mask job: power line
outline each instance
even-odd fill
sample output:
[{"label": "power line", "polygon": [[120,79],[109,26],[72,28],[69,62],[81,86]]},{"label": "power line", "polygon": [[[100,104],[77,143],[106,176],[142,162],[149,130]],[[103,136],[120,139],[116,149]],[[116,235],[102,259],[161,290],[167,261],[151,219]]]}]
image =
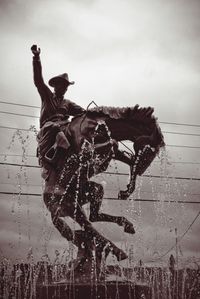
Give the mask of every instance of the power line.
[{"label": "power line", "polygon": [[[200,135],[200,134],[190,133],[177,132],[167,131],[162,131],[163,133],[168,134],[182,135],[185,136],[195,136],[199,137]],[[9,129],[19,130],[24,131],[30,131],[30,129],[19,128],[15,127],[1,126],[0,127],[0,128]],[[35,117],[40,118],[36,116],[25,115],[23,114],[9,113],[11,112],[6,112],[6,115],[8,113],[8,114],[17,115],[24,116],[33,117],[33,118]],[[0,113],[5,113],[5,112],[1,112],[0,110]]]},{"label": "power line", "polygon": [[[42,184],[33,184],[28,182],[25,184],[21,184],[20,182],[20,187],[21,186],[30,187],[42,187]],[[11,185],[14,186],[12,185],[17,186],[19,185],[18,183],[14,183],[16,184],[9,182],[11,183],[7,182],[0,182],[0,185]],[[199,193],[198,195],[200,195]]]},{"label": "power line", "polygon": [[[168,144],[165,146],[170,147],[181,148],[185,148],[198,149],[200,148],[200,146],[196,146],[182,145],[172,145]],[[0,124],[0,128],[6,129],[19,130],[29,132],[33,132],[35,133],[32,128],[28,129],[25,129],[13,127],[1,126]],[[130,141],[127,141],[127,143],[130,143]],[[200,136],[200,135],[194,135],[196,136]],[[186,135],[188,135],[187,133]]]},{"label": "power line", "polygon": [[[200,179],[200,178],[195,178],[183,177],[173,176],[175,177],[171,176],[166,176],[150,175],[141,175],[144,177],[155,178],[159,178],[164,179],[162,178],[171,179],[177,179],[188,180],[193,181],[191,180],[197,181],[195,180],[199,181]],[[118,173],[110,172],[107,171],[105,172],[104,173],[112,175],[113,174],[121,176],[128,176],[129,174],[117,172]]]},{"label": "power line", "polygon": [[[200,201],[194,201],[174,200],[166,200],[162,201],[154,199],[144,199],[139,198],[135,199],[131,199],[132,201],[141,202],[149,202],[147,203],[156,202],[174,203],[183,203],[196,204],[200,204]],[[42,193],[35,193],[17,192],[12,192],[0,191],[0,195],[7,195],[28,196],[32,196],[41,197],[42,195]],[[120,200],[122,199],[110,197],[106,197],[103,199],[108,200]]]},{"label": "power line", "polygon": [[19,106],[23,107],[34,108],[40,109],[40,107],[38,106],[23,104],[10,102],[2,101],[0,101],[0,103],[11,105]]},{"label": "power line", "polygon": [[[184,161],[170,161],[170,165],[173,164],[184,164],[199,165],[200,163],[200,162]],[[0,153],[0,156],[7,157],[22,157],[22,155],[20,154],[14,154]],[[26,157],[31,158],[37,158],[36,155],[28,155],[27,153]],[[160,161],[158,160],[154,160],[154,163],[160,163]]]},{"label": "power line", "polygon": [[34,165],[22,164],[14,163],[0,162],[0,165],[15,166],[19,167],[34,168],[42,168],[40,166]]},{"label": "power line", "polygon": [[185,148],[198,149],[200,148],[200,146],[196,146],[182,145],[174,145],[168,144],[165,146],[170,147],[181,148]]},{"label": "power line", "polygon": [[0,113],[5,114],[13,115],[20,116],[28,117],[35,118],[39,118],[39,116],[36,116],[24,114],[16,113],[4,111],[0,111]]},{"label": "power line", "polygon": [[168,134],[182,135],[187,136],[198,136],[199,138],[200,134],[189,133],[177,132],[166,131],[162,131],[163,133]]},{"label": "power line", "polygon": [[[200,162],[196,162],[184,161],[171,161],[170,164],[192,164],[197,165],[195,164],[200,164]],[[157,162],[159,162],[158,160]]]},{"label": "power line", "polygon": [[[22,186],[27,187],[42,187],[42,185],[40,184],[33,184],[28,182],[24,184],[20,184],[21,188]],[[140,193],[153,194],[159,194],[162,192],[156,192],[148,191],[142,190],[138,192]],[[185,193],[184,191],[184,195],[189,196],[200,196],[200,193]],[[10,185],[14,186],[13,185],[17,186],[19,184],[14,184],[10,182],[11,183],[7,182],[0,182],[0,185]],[[117,189],[109,188],[106,187],[106,190],[110,192],[115,192],[116,190]],[[169,192],[171,196],[172,195],[177,195],[177,193],[171,192]],[[115,199],[114,197],[113,199]],[[168,200],[167,202],[169,202]],[[183,202],[185,202],[184,200]]]},{"label": "power line", "polygon": [[31,127],[29,129],[21,128],[14,127],[2,126],[0,124],[0,128],[4,129],[17,130],[23,131],[34,132]]},{"label": "power line", "polygon": [[185,126],[196,127],[200,127],[200,125],[199,124],[195,124],[181,123],[169,122],[165,122],[159,121],[159,123],[173,125]]},{"label": "power line", "polygon": [[30,193],[16,192],[8,192],[0,191],[0,194],[3,195],[11,195],[26,196],[42,196],[42,194],[36,193]]},{"label": "power line", "polygon": [[[196,146],[184,145],[176,145],[166,144],[165,146],[169,147],[182,148],[191,148],[196,149],[200,148],[200,146]],[[130,144],[131,142],[132,141],[129,140],[125,141],[126,143]]]},{"label": "power line", "polygon": [[[7,104],[11,105],[20,106],[31,108],[35,108],[40,109],[40,107],[38,106],[24,104],[9,102],[4,101],[0,101],[0,103]],[[159,121],[159,123],[174,125],[185,126],[200,127],[200,124],[195,124],[181,123],[171,122],[167,122]]]},{"label": "power line", "polygon": [[[180,238],[179,236],[178,243],[180,243],[180,242],[187,233],[194,223],[199,216],[200,214],[200,210],[198,213],[191,223],[186,230],[181,236]],[[169,252],[175,248],[177,244],[175,243],[174,245],[167,250],[164,254],[157,258],[158,259],[146,261],[147,263],[150,262],[155,262],[161,259],[166,256]]]},{"label": "power line", "polygon": [[[200,204],[200,201],[192,201],[176,200],[166,200],[150,199],[143,199],[139,198],[135,199],[134,198],[129,200],[138,202],[142,201],[143,202],[157,202],[172,203],[185,203],[196,204]],[[121,200],[121,199],[109,197],[106,197],[102,199],[111,200]]]},{"label": "power line", "polygon": [[[0,152],[0,156],[7,157],[22,157],[22,155],[20,154],[11,154],[3,153],[5,154],[1,153]],[[39,159],[35,156],[37,155],[26,155],[26,157],[36,158]],[[177,163],[179,163],[178,161]],[[195,162],[194,164],[196,164]]]},{"label": "power line", "polygon": [[[150,175],[143,175],[143,177],[155,178],[164,179],[164,178],[169,179],[190,180],[188,181],[200,181],[200,178],[181,177],[175,176],[168,176]],[[15,166],[21,167],[34,168],[42,168],[39,166],[26,164],[10,163],[4,162],[0,162],[0,165]],[[129,174],[120,172],[113,172],[105,171],[104,174],[113,175],[125,176],[129,176]]]}]

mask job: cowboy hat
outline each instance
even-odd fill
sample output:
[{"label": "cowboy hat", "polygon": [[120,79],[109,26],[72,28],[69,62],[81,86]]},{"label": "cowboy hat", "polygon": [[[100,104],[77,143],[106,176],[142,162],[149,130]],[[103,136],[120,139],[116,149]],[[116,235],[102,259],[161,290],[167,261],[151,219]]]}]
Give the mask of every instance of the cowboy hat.
[{"label": "cowboy hat", "polygon": [[65,83],[64,82],[68,84],[69,85],[71,85],[75,83],[76,82],[72,81],[70,83],[68,76],[68,74],[66,73],[64,73],[60,75],[54,77],[49,80],[49,85],[53,87],[55,87],[55,86],[57,82],[61,82]]}]

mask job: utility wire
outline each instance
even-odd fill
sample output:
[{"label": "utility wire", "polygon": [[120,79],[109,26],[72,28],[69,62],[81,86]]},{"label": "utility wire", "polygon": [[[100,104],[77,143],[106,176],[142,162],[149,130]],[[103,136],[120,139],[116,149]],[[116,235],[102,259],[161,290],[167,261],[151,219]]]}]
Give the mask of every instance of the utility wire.
[{"label": "utility wire", "polygon": [[39,118],[39,116],[36,116],[24,114],[16,113],[4,111],[0,111],[0,113],[5,114],[13,115],[20,116],[28,117],[35,118]]},{"label": "utility wire", "polygon": [[[158,202],[175,203],[183,203],[196,204],[200,204],[200,201],[194,201],[174,200],[166,200],[162,201],[154,199],[144,199],[139,198],[135,199],[131,199],[132,201],[141,202]],[[41,197],[42,195],[42,193],[35,193],[17,192],[12,192],[0,191],[0,195],[9,195],[26,196],[34,196]],[[103,199],[108,200],[120,200],[122,199],[110,197],[106,197]]]},{"label": "utility wire", "polygon": [[[165,146],[169,147],[182,148],[191,148],[196,149],[200,148],[200,146],[196,146],[184,145],[180,145],[166,144]],[[131,142],[132,141],[129,140],[125,141],[126,143],[130,144]]]},{"label": "utility wire", "polygon": [[[163,133],[168,134],[182,135],[187,136],[196,136],[200,137],[200,134],[190,133],[177,132],[167,131],[162,131]],[[27,129],[14,127],[2,126],[0,124],[0,128],[5,129],[17,130],[26,131],[31,131],[31,129]]]},{"label": "utility wire", "polygon": [[21,167],[32,168],[41,168],[41,167],[37,165],[33,165],[23,164],[14,163],[0,162],[0,165],[15,166]]},{"label": "utility wire", "polygon": [[[184,164],[199,165],[200,163],[200,162],[184,161],[170,161],[169,165],[176,164]],[[0,158],[1,156],[6,157],[22,157],[22,155],[20,154],[14,154],[0,153]],[[37,158],[36,155],[26,155],[26,157],[31,158]],[[154,160],[154,163],[160,163],[160,161],[158,160]]]},{"label": "utility wire", "polygon": [[[0,113],[5,114],[20,116],[27,117],[35,118],[39,119],[39,116],[36,116],[24,114],[17,113],[5,111],[0,111]],[[200,136],[200,134],[189,133],[177,132],[166,131],[162,131],[163,133],[172,134],[184,135],[195,136]],[[200,125],[189,125],[189,124],[186,126],[195,126],[200,127]],[[162,123],[164,122],[160,122],[158,123]],[[172,123],[170,124],[174,124],[176,123]],[[182,125],[184,124],[179,124]],[[32,107],[31,105],[30,107]]]},{"label": "utility wire", "polygon": [[[182,148],[186,148],[199,149],[200,147],[200,146],[196,146],[184,145],[179,145],[167,144],[164,146],[169,147]],[[132,142],[128,140],[129,141],[124,141],[129,144]]]},{"label": "utility wire", "polygon": [[29,129],[21,128],[14,127],[2,126],[0,124],[0,128],[5,129],[16,130],[25,131],[32,132],[32,130],[30,127]]},{"label": "utility wire", "polygon": [[[168,176],[150,175],[143,175],[143,177],[156,178],[164,179],[162,178],[173,179],[185,180],[194,181],[200,181],[200,178],[181,177],[175,176]],[[34,165],[22,164],[14,163],[0,162],[0,165],[15,166],[21,167],[34,168],[40,168],[42,167]],[[129,174],[125,173],[117,172],[113,172],[105,171],[104,174],[113,175],[125,176],[129,176]]]},{"label": "utility wire", "polygon": [[198,136],[199,138],[200,134],[189,133],[177,132],[166,131],[162,131],[163,133],[168,134],[182,135],[187,136]]},{"label": "utility wire", "polygon": [[[170,147],[181,148],[185,148],[198,149],[200,148],[200,146],[196,146],[182,145],[172,145],[168,144],[165,146]],[[25,131],[28,132],[26,131],[32,132],[30,131],[34,132],[31,128],[29,129],[23,129],[14,127],[10,127],[2,126],[0,124],[0,128],[6,129],[10,129],[17,130]],[[130,143],[130,141],[127,141],[127,143]],[[200,136],[200,135],[194,135],[196,136]],[[177,131],[176,133],[178,134]],[[186,135],[188,135],[187,133]]]},{"label": "utility wire", "polygon": [[[181,237],[178,238],[178,244],[180,243],[183,238],[187,233],[194,223],[199,216],[200,214],[200,210],[198,213],[191,223],[186,230],[181,236]],[[176,243],[171,247],[162,255],[156,259],[152,260],[146,261],[146,263],[151,262],[155,262],[161,259],[166,256],[169,252],[175,248],[177,244]]]},{"label": "utility wire", "polygon": [[159,123],[173,125],[185,126],[196,127],[200,127],[200,124],[195,124],[181,123],[169,122],[165,122],[159,121]]},{"label": "utility wire", "polygon": [[[29,187],[40,187],[41,189],[41,184],[36,184],[28,183],[28,182],[24,184],[20,184],[20,186]],[[143,190],[139,192],[139,193],[153,194],[159,194],[163,192],[154,192],[152,193],[152,191],[147,191]],[[184,193],[185,196],[200,196],[200,193]],[[7,182],[0,182],[0,185],[11,185],[13,186],[14,184],[10,182],[11,183]],[[106,190],[110,192],[115,192],[116,190],[117,189],[109,188],[106,187]],[[169,192],[171,196],[172,195],[177,195],[177,193],[171,192]],[[19,184],[15,184],[16,187]],[[115,199],[114,197],[113,199]],[[167,202],[169,202],[168,200]],[[183,202],[185,202],[184,200]],[[195,202],[196,204],[196,201]]]},{"label": "utility wire", "polygon": [[34,108],[40,109],[40,107],[39,106],[31,105],[17,103],[2,101],[0,101],[0,103],[11,105],[19,106],[23,107]]},{"label": "utility wire", "polygon": [[199,149],[200,147],[200,146],[196,146],[182,145],[173,145],[169,144],[165,146],[169,147],[180,148],[184,148]]},{"label": "utility wire", "polygon": [[[14,154],[0,153],[0,156],[7,157],[22,157],[22,155],[20,154]],[[26,155],[26,157],[37,158],[36,155]],[[179,163],[178,161],[177,163]],[[194,164],[196,164],[195,162]]]},{"label": "utility wire", "polygon": [[[194,181],[192,180],[197,181],[195,180],[199,181],[200,179],[200,178],[194,178],[186,177],[170,176],[166,176],[150,175],[143,175],[143,177],[155,178],[159,178],[164,179],[162,178],[173,179],[178,179],[187,180]],[[105,171],[107,172],[103,172],[106,174],[113,175],[113,174],[121,176],[128,176],[129,174],[118,172],[117,173],[111,172]]]},{"label": "utility wire", "polygon": [[[200,124],[193,124],[183,123],[169,122],[159,121],[159,123],[174,125],[185,126],[200,127]],[[9,102],[4,101],[0,101],[0,103],[7,104],[11,105],[20,106],[31,108],[35,108],[40,109],[40,107],[38,106],[24,104]]]}]

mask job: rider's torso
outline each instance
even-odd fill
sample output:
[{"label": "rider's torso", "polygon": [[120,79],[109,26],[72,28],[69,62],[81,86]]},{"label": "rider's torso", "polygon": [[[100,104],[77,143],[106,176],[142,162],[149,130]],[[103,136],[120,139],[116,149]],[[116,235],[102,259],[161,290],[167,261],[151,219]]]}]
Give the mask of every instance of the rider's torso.
[{"label": "rider's torso", "polygon": [[56,95],[52,94],[52,97],[50,97],[48,102],[42,102],[40,117],[40,127],[41,127],[48,121],[54,121],[61,120],[65,119],[65,120],[69,118],[69,114],[68,114],[70,102],[69,100],[65,100],[59,99]]}]

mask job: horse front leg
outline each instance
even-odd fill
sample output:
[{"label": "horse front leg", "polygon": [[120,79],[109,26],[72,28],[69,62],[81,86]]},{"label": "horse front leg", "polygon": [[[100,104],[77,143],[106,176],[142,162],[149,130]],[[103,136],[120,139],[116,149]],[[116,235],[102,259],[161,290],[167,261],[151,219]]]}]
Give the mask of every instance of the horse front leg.
[{"label": "horse front leg", "polygon": [[133,165],[135,157],[133,154],[129,154],[123,151],[121,151],[117,149],[118,150],[114,152],[114,159],[124,163],[130,166]]},{"label": "horse front leg", "polygon": [[122,200],[126,200],[132,194],[135,189],[136,180],[137,176],[137,173],[134,168],[135,163],[137,156],[138,155],[129,154],[125,152],[121,151],[117,149],[117,151],[115,151],[115,154],[114,159],[124,163],[130,166],[130,181],[128,185],[127,186],[127,190],[124,191],[122,190],[119,191],[118,198]]},{"label": "horse front leg", "polygon": [[128,197],[132,194],[135,189],[137,175],[141,176],[150,165],[155,158],[157,153],[157,149],[153,148],[146,142],[149,141],[149,137],[142,136],[140,139],[140,142],[134,144],[135,154],[135,155],[130,164],[130,181],[128,185],[126,190],[122,191],[119,192],[118,197],[119,199],[124,200],[128,199]]},{"label": "horse front leg", "polygon": [[124,231],[131,234],[134,234],[135,232],[133,225],[133,224],[124,217],[120,216],[115,216],[107,214],[100,212],[100,210],[103,198],[104,192],[102,185],[99,184],[95,182],[89,181],[87,187],[89,192],[88,193],[90,204],[90,215],[89,220],[92,222],[112,222],[124,227]]}]

